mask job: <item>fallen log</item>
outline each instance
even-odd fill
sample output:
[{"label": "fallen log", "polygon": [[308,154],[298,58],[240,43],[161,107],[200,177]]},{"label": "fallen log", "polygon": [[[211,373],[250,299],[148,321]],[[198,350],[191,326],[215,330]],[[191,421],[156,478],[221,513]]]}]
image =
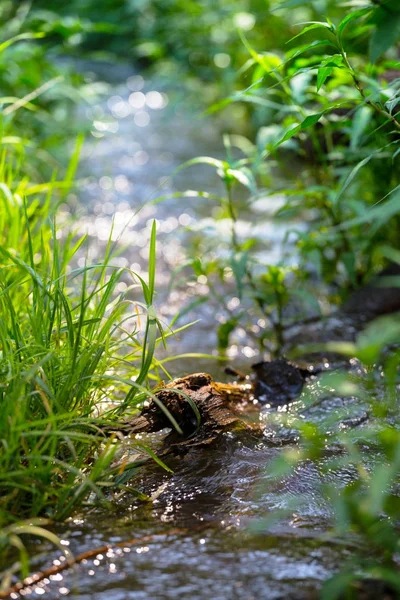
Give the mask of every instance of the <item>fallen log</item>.
[{"label": "fallen log", "polygon": [[238,383],[215,382],[208,373],[196,373],[175,380],[155,389],[140,415],[117,424],[106,431],[119,432],[125,435],[131,435],[147,432],[155,432],[168,428],[173,429],[165,439],[165,446],[169,448],[180,446],[186,447],[209,444],[228,428],[258,428],[258,417],[255,424],[250,424],[246,416],[254,405],[254,400],[276,406],[288,403],[300,394],[307,373],[282,359],[260,363],[253,366],[254,376]]},{"label": "fallen log", "polygon": [[216,382],[206,373],[196,373],[175,380],[154,391],[153,397],[138,416],[117,424],[107,432],[117,431],[126,435],[136,434],[144,432],[154,432],[173,427],[171,416],[177,425],[165,439],[165,446],[191,446],[209,444],[226,428],[235,424],[244,427],[250,427],[243,421],[243,407],[253,395],[253,383],[245,383],[233,384]]}]

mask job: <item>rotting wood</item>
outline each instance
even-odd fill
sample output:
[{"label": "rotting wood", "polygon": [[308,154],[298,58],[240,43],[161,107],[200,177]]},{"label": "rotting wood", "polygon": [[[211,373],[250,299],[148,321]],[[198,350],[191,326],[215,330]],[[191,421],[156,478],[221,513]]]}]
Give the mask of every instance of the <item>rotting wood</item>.
[{"label": "rotting wood", "polygon": [[[174,418],[182,432],[181,434],[174,430],[165,438],[165,445],[170,448],[172,446],[192,446],[209,444],[223,431],[230,426],[238,425],[244,427],[249,427],[243,419],[243,405],[247,403],[253,392],[253,383],[232,384],[228,383],[215,382],[208,373],[196,373],[175,380],[165,385],[162,389],[155,391],[156,398]],[[124,434],[136,434],[144,432],[153,432],[172,427],[170,420],[154,400],[150,400],[149,406],[145,407],[140,415],[129,420],[115,425],[109,432],[118,431]]]},{"label": "rotting wood", "polygon": [[139,416],[115,425],[107,430],[126,434],[136,434],[144,432],[153,432],[172,427],[171,414],[177,425],[165,439],[165,446],[169,449],[179,451],[176,447],[181,446],[183,451],[189,446],[209,444],[228,427],[259,428],[258,419],[254,425],[249,425],[248,413],[252,411],[254,396],[262,403],[267,403],[274,406],[285,404],[292,401],[301,392],[305,378],[310,374],[281,358],[268,362],[262,362],[253,366],[254,376],[238,383],[223,383],[214,381],[208,373],[196,373],[175,380],[154,391],[154,396]]}]

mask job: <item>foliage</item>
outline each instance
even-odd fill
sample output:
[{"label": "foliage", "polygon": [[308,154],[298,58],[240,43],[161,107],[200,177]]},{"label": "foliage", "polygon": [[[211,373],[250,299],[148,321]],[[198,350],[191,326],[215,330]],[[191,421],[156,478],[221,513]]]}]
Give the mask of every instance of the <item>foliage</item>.
[{"label": "foliage", "polygon": [[[214,168],[221,181],[223,192],[220,196],[201,190],[196,194],[219,206],[214,238],[196,232],[188,257],[195,278],[207,283],[212,296],[226,316],[217,333],[221,352],[229,347],[231,334],[238,326],[254,333],[261,346],[278,355],[282,351],[286,327],[303,315],[315,313],[315,290],[329,307],[345,300],[348,294],[391,261],[400,262],[397,248],[400,231],[399,160],[399,67],[394,46],[399,33],[400,9],[395,1],[372,3],[336,14],[335,22],[323,18],[303,24],[303,28],[288,42],[287,52],[258,51],[242,32],[241,39],[250,57],[237,74],[237,89],[209,109],[209,114],[245,102],[255,130],[251,140],[235,135],[225,136],[226,160],[203,156],[185,163],[184,168],[204,164]],[[289,475],[297,464],[312,460],[321,470],[322,477],[344,468],[353,475],[340,489],[326,482],[321,489],[336,518],[331,533],[347,541],[350,534],[359,540],[360,550],[343,571],[324,584],[323,598],[357,597],[361,581],[384,582],[394,595],[399,595],[398,578],[399,467],[400,445],[398,414],[398,371],[400,360],[398,349],[387,350],[388,345],[399,342],[399,317],[387,317],[372,323],[355,344],[329,343],[323,350],[341,353],[364,364],[363,375],[335,374],[320,380],[321,397],[305,398],[299,417],[277,413],[278,428],[287,424],[298,429],[300,441],[298,450],[283,451],[275,470],[278,483],[283,474]],[[300,258],[295,266],[287,267],[287,255],[275,264],[261,261],[258,254],[263,241],[240,233],[240,219],[259,198],[277,198],[284,200],[272,216],[273,222],[292,222],[290,251]],[[367,424],[361,429],[345,414],[327,411],[323,421],[314,422],[307,411],[331,394],[361,398],[367,407]],[[283,5],[288,9],[303,2],[288,2]],[[286,166],[295,165],[292,173]]]},{"label": "foliage", "polygon": [[78,102],[90,103],[99,91],[99,86],[75,71],[71,65],[62,60],[63,50],[62,45],[54,43],[48,23],[46,27],[40,27],[34,18],[35,14],[28,3],[16,3],[5,0],[0,7],[0,17],[1,33],[0,38],[1,124],[2,146],[7,148],[6,159],[19,165],[19,174],[28,178],[30,182],[45,181],[53,175],[54,171],[65,171],[68,161],[68,156],[74,150],[71,140],[91,126],[71,116]]},{"label": "foliage", "polygon": [[[238,29],[251,34],[256,45],[267,45],[268,50],[273,51],[280,47],[287,34],[292,32],[295,20],[315,19],[329,10],[336,15],[335,1],[331,0],[297,2],[289,11],[279,9],[281,2],[274,0],[222,0],[218,3],[205,0],[185,2],[181,0],[74,0],[68,3],[59,1],[37,0],[31,8],[25,22],[27,30],[44,31],[54,50],[74,56],[84,56],[116,62],[120,60],[129,61],[148,67],[157,73],[158,78],[166,77],[170,83],[177,82],[176,91],[185,95],[187,104],[189,92],[191,103],[205,105],[221,91],[228,93],[234,81],[236,73],[246,59],[246,50],[238,41]],[[9,14],[16,11],[15,4],[7,0]]]},{"label": "foliage", "polygon": [[[191,265],[196,280],[201,277],[226,316],[218,331],[219,350],[226,351],[235,328],[245,325],[262,348],[280,354],[287,324],[321,308],[315,298],[316,285],[325,305],[333,306],[392,259],[398,262],[399,214],[399,75],[395,46],[400,16],[397,0],[373,2],[290,1],[233,0],[190,2],[178,0],[86,1],[18,3],[5,0],[1,7],[0,73],[2,97],[0,184],[0,428],[1,552],[18,551],[22,575],[27,571],[27,556],[21,535],[38,535],[57,542],[47,528],[51,520],[64,518],[94,498],[105,500],[105,491],[123,487],[136,471],[139,461],[115,466],[120,444],[103,436],[101,428],[123,410],[136,410],[146,396],[146,383],[167,361],[156,362],[153,350],[164,338],[153,307],[155,279],[155,227],[151,236],[148,283],[129,271],[112,267],[112,243],[100,265],[82,261],[86,240],[73,235],[57,217],[57,200],[65,200],[77,165],[81,136],[65,177],[51,177],[76,129],[69,116],[76,100],[89,100],[97,91],[92,82],[66,68],[65,56],[135,60],[182,84],[182,90],[195,89],[202,105],[219,98],[207,112],[223,111],[230,130],[225,137],[226,158],[200,157],[188,162],[183,168],[204,164],[216,170],[223,190],[219,195],[200,190],[196,195],[218,206],[215,225],[219,243],[195,231],[183,275]],[[327,485],[323,489],[337,516],[333,535],[357,534],[366,548],[351,568],[325,585],[325,598],[336,598],[348,592],[356,579],[369,577],[384,580],[398,590],[395,576],[399,506],[397,493],[400,449],[398,429],[398,349],[385,355],[385,348],[398,340],[399,319],[392,318],[374,324],[352,345],[331,345],[328,349],[358,358],[365,366],[364,376],[342,375],[324,382],[331,390],[361,398],[368,404],[371,424],[361,429],[331,429],[337,413],[318,423],[300,417],[296,423],[302,439],[297,454],[283,452],[278,468],[288,471],[301,461],[325,458],[331,444],[342,450],[324,463],[326,469],[353,468],[354,478],[340,490]],[[278,198],[285,200],[273,213],[273,223],[290,222],[290,243],[285,257],[273,264],[260,256],[266,241],[241,234],[240,217],[257,200]],[[379,460],[370,468],[367,458],[373,451]],[[291,252],[298,257],[297,263],[286,261]],[[376,366],[384,363],[384,378]],[[294,23],[307,21],[300,31]],[[276,415],[283,425],[285,413]]]},{"label": "foliage", "polygon": [[[386,256],[395,250],[399,235],[399,193],[397,176],[399,165],[399,71],[395,71],[394,49],[389,47],[387,37],[378,45],[380,27],[384,28],[382,10],[389,11],[396,23],[400,17],[397,5],[385,2],[342,14],[336,25],[329,20],[308,23],[289,41],[290,47],[285,54],[256,51],[242,33],[242,41],[250,57],[238,75],[238,81],[246,80],[246,88],[236,92],[212,107],[211,111],[226,109],[234,103],[245,103],[254,107],[253,120],[259,124],[254,141],[233,135],[225,138],[227,158],[224,162],[207,156],[191,161],[186,166],[205,163],[216,168],[225,189],[224,197],[214,198],[220,205],[219,217],[231,223],[231,235],[219,259],[202,238],[191,252],[202,256],[201,272],[213,290],[224,284],[228,267],[232,274],[231,283],[232,293],[242,301],[233,313],[223,304],[228,323],[238,323],[254,304],[248,329],[261,317],[275,333],[275,342],[268,339],[266,347],[278,353],[283,343],[285,325],[293,312],[299,319],[299,302],[308,313],[316,280],[325,286],[327,302],[336,304],[385,265]],[[254,258],[262,243],[255,237],[239,236],[236,223],[255,201],[271,198],[271,204],[277,195],[284,200],[273,216],[276,223],[284,221],[291,223],[289,253],[294,251],[300,259],[295,268],[287,269],[286,258],[272,267]],[[239,187],[247,189],[248,197],[244,202]],[[299,224],[308,221],[312,228],[303,229]],[[195,258],[195,276],[199,275],[199,264]],[[287,163],[295,164],[294,172],[287,169]],[[297,291],[301,281],[302,299]]]},{"label": "foliage", "polygon": [[106,500],[105,491],[120,488],[131,477],[142,462],[137,459],[143,451],[153,455],[142,443],[138,452],[119,465],[120,444],[112,437],[105,436],[104,430],[121,410],[135,412],[147,396],[146,385],[154,366],[154,351],[163,334],[153,307],[155,280],[155,224],[152,230],[149,254],[149,283],[131,271],[113,266],[113,244],[109,240],[103,262],[94,265],[85,259],[86,236],[78,237],[66,222],[57,224],[58,205],[53,195],[58,192],[61,202],[71,187],[83,139],[80,135],[64,180],[39,184],[30,182],[24,165],[23,142],[18,141],[22,170],[3,150],[0,162],[0,344],[0,523],[1,527],[0,550],[3,557],[13,549],[19,552],[21,561],[13,566],[25,574],[27,567],[27,554],[22,539],[26,535],[38,535],[53,542],[55,537],[46,528],[52,520],[64,519],[91,498]]}]

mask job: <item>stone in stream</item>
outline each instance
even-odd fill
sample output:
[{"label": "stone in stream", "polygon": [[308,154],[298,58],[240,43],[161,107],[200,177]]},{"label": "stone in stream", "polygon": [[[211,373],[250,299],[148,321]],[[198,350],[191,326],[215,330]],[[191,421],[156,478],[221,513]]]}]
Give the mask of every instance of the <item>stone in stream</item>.
[{"label": "stone in stream", "polygon": [[300,395],[303,387],[306,375],[305,370],[301,369],[282,358],[266,362],[262,362],[252,365],[252,369],[255,371],[256,377],[254,384],[254,393],[256,398],[261,402],[276,406],[284,405],[290,402]]}]

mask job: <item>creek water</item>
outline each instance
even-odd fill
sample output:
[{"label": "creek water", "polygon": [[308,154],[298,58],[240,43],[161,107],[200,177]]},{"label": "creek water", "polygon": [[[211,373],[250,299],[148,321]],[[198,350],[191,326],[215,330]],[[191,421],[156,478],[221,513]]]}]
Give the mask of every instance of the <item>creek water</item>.
[{"label": "creek water", "polygon": [[[165,459],[173,474],[169,474],[153,463],[128,484],[154,498],[152,502],[139,501],[128,491],[105,507],[89,507],[55,531],[74,555],[107,544],[118,544],[136,538],[139,544],[114,548],[26,590],[26,595],[42,595],[47,598],[75,597],[84,600],[161,599],[302,599],[318,597],[322,583],[351,559],[355,545],[354,541],[345,543],[329,534],[333,518],[323,496],[320,485],[328,482],[340,488],[353,477],[352,471],[328,469],[329,453],[321,462],[301,464],[277,486],[271,475],[271,465],[283,448],[296,450],[295,432],[284,429],[257,435],[246,432],[225,433],[213,447],[191,449],[185,457]],[[204,165],[183,170],[171,180],[170,175],[184,161],[199,155],[224,157],[220,133],[215,121],[196,119],[187,114],[181,103],[173,104],[166,89],[133,73],[127,73],[124,81],[112,87],[107,102],[81,110],[94,119],[93,134],[85,146],[80,175],[86,182],[79,197],[71,196],[63,211],[78,213],[78,228],[91,236],[91,258],[101,256],[114,221],[112,237],[120,252],[114,263],[146,275],[149,237],[152,219],[157,218],[158,235],[157,304],[160,317],[168,321],[191,298],[209,293],[203,279],[168,290],[172,271],[182,265],[190,238],[186,229],[190,224],[203,236],[223,242],[229,235],[229,224],[222,219],[213,230],[214,205],[194,195],[154,203],[155,198],[186,189],[222,193],[221,184],[213,169]],[[200,305],[184,317],[201,321],[170,342],[169,353],[212,352],[215,347],[215,328],[221,317],[216,303]],[[243,235],[249,231],[263,239],[271,262],[282,255],[281,244],[287,229],[260,218],[260,210],[268,208],[263,198],[239,218],[238,226]],[[172,373],[182,375],[191,371],[207,370],[222,378],[222,369],[217,362],[193,359],[171,363]],[[238,330],[229,354],[241,363],[255,361],[256,351],[245,332]],[[318,420],[333,414],[339,415],[350,407],[350,401],[334,397],[316,408],[312,417]],[[62,559],[59,552],[42,545],[31,567],[38,570]],[[126,454],[135,452],[126,441]]]}]

